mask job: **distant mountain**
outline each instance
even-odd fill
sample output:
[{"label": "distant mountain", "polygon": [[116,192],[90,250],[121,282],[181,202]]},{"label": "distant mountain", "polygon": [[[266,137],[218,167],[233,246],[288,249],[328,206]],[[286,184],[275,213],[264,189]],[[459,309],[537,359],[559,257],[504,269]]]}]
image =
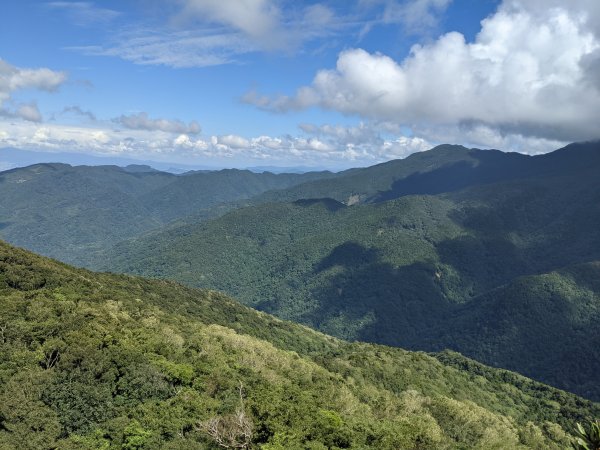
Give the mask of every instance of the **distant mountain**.
[{"label": "distant mountain", "polygon": [[[397,183],[404,179],[414,186],[413,190],[421,189],[416,181],[432,174],[441,174],[442,177],[435,176],[439,187],[428,187],[428,191],[418,193],[435,193],[431,190],[447,190],[452,183],[456,184],[455,188],[463,187],[476,181],[477,177],[471,176],[465,180],[458,178],[464,175],[461,171],[479,173],[482,166],[490,165],[495,166],[501,160],[503,166],[515,167],[518,163],[530,159],[525,154],[511,154],[490,150],[483,151],[456,145],[440,145],[428,151],[415,153],[404,159],[395,160],[365,168],[350,169],[339,173],[338,177],[301,184],[281,192],[268,192],[256,199],[260,202],[277,201],[293,201],[298,199],[331,197],[338,201],[347,203],[370,202],[376,199],[390,199]],[[506,174],[506,170],[501,171]]]},{"label": "distant mountain", "polygon": [[96,156],[84,153],[55,152],[26,150],[11,148],[0,148],[0,170],[7,170],[15,168],[19,168],[42,163],[60,163],[72,165],[94,165],[99,166],[114,165],[122,167],[129,165],[146,165],[154,168],[154,169],[177,174],[192,170],[220,170],[221,167],[194,165],[178,164],[170,162],[165,162],[141,160],[130,158],[110,156]]},{"label": "distant mountain", "polygon": [[98,251],[124,239],[136,236],[165,225],[170,221],[194,214],[223,202],[238,201],[271,189],[288,187],[303,182],[334,175],[328,172],[304,174],[258,174],[247,171],[227,170],[190,173],[179,176],[155,170],[145,165],[130,165],[124,168],[116,166],[72,166],[64,164],[46,163],[0,172],[0,236],[13,243],[68,262],[80,264],[94,260]]},{"label": "distant mountain", "polygon": [[0,235],[11,242],[57,258],[77,262],[81,257],[92,254],[104,246],[163,225],[136,198],[142,193],[175,181],[176,176],[162,172],[134,174],[115,166],[85,166],[73,167],[63,164],[39,164],[21,169],[15,169],[0,173]]},{"label": "distant mountain", "polygon": [[166,222],[189,215],[200,210],[214,207],[221,204],[238,200],[245,200],[269,190],[283,189],[297,184],[334,176],[331,172],[312,172],[304,174],[274,174],[269,172],[255,173],[248,170],[226,169],[220,171],[187,173],[179,177],[175,182],[156,190],[150,191],[140,197],[140,201],[155,216]]},{"label": "distant mountain", "polygon": [[492,369],[451,352],[429,355],[375,345],[345,342],[246,308],[219,293],[191,289],[166,281],[154,281],[122,275],[97,274],[43,258],[0,242],[0,447],[26,449],[137,448],[214,449],[236,444],[268,449],[316,448],[379,449],[462,449],[466,448],[563,449],[569,445],[574,424],[600,415],[600,406],[508,371]]},{"label": "distant mountain", "polygon": [[[356,339],[423,350],[456,349],[483,362],[517,370],[542,381],[600,400],[600,334],[590,324],[600,321],[600,290],[595,280],[600,253],[600,143],[576,144],[549,154],[535,157],[445,146],[403,160],[341,173],[337,177],[301,184],[286,190],[267,192],[249,201],[255,205],[233,211],[216,219],[179,227],[117,245],[98,265],[102,268],[177,280],[190,285],[223,290],[249,305],[346,339]],[[265,203],[269,198],[292,202]],[[305,194],[326,197],[302,199]]]},{"label": "distant mountain", "polygon": [[444,144],[427,151],[415,153],[404,159],[395,160],[365,168],[347,170],[339,173],[337,177],[304,183],[282,191],[267,192],[255,199],[257,203],[276,201],[292,201],[300,199],[330,197],[345,203],[374,203],[389,200],[407,195],[424,194],[432,195],[456,191],[472,186],[480,186],[503,181],[553,175],[565,171],[587,170],[586,163],[598,164],[598,142],[572,144],[549,154],[533,156],[516,153],[506,153],[496,150],[469,149],[462,146]]},{"label": "distant mountain", "polygon": [[264,172],[279,173],[298,173],[317,172],[329,170],[324,167],[318,167],[296,166],[292,167],[280,166],[254,166],[252,167],[247,167],[247,170],[254,172],[260,173]]},{"label": "distant mountain", "polygon": [[135,164],[131,164],[124,167],[123,168],[126,172],[131,173],[142,173],[155,172],[159,172],[158,170],[151,167],[147,165]]}]

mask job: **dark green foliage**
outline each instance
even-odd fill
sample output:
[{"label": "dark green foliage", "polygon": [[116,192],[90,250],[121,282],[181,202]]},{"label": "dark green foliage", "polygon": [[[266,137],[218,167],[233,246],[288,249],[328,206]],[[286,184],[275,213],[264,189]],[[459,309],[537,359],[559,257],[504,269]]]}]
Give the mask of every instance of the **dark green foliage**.
[{"label": "dark green foliage", "polygon": [[[494,370],[456,355],[437,357],[369,344],[347,343],[244,307],[219,293],[196,290],[165,281],[154,281],[122,275],[98,274],[64,265],[0,243],[0,356],[0,448],[63,449],[100,448],[150,449],[156,448],[187,449],[218,448],[201,425],[217,420],[227,423],[241,409],[252,424],[251,447],[268,449],[339,448],[411,449],[424,448],[455,449],[464,448],[565,448],[571,438],[564,430],[600,414],[600,406],[509,372]],[[240,402],[240,382],[243,386],[243,402]],[[12,282],[5,282],[10,271]]]},{"label": "dark green foliage", "polygon": [[[599,262],[600,258],[600,159],[599,143],[573,145],[548,155],[532,157],[443,146],[432,151],[377,166],[345,172],[335,178],[306,183],[284,191],[272,191],[252,200],[255,206],[239,209],[213,220],[183,226],[116,246],[99,268],[174,279],[193,286],[223,290],[251,306],[346,339],[357,339],[431,352],[451,348],[486,363],[515,370],[542,381],[594,399],[600,399],[600,331],[593,325],[600,320]],[[364,201],[360,205],[344,206],[353,194]],[[291,203],[260,203],[268,198],[295,200]],[[319,199],[297,199],[305,194]]]}]

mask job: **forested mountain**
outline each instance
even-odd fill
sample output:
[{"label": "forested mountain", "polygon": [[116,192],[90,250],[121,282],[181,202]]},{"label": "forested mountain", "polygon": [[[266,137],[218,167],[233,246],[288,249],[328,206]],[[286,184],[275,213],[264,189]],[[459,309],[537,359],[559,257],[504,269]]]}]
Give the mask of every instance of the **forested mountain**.
[{"label": "forested mountain", "polygon": [[124,275],[97,274],[40,257],[0,242],[0,448],[38,449],[133,448],[193,449],[220,448],[218,443],[245,444],[266,449],[335,448],[416,449],[567,448],[574,423],[600,415],[600,406],[508,371],[492,369],[453,353],[427,354],[370,344],[345,342],[247,308],[219,293],[188,288],[169,281],[155,281]]},{"label": "forested mountain", "polygon": [[195,172],[179,176],[154,170],[146,166],[129,166],[125,168],[114,166],[72,166],[64,164],[38,164],[29,167],[0,172],[0,236],[13,243],[65,261],[80,264],[95,260],[96,252],[121,240],[139,235],[165,225],[170,221],[218,204],[247,198],[270,189],[289,187],[297,183],[334,175],[328,172],[304,174],[275,174],[233,170]]},{"label": "forested mountain", "polygon": [[[256,206],[235,210],[217,219],[180,227],[117,245],[99,266],[103,268],[178,280],[192,286],[221,289],[249,305],[347,339],[356,339],[423,350],[455,349],[491,365],[506,366],[542,381],[600,400],[600,378],[597,363],[600,359],[600,332],[590,325],[600,320],[600,288],[594,281],[600,275],[596,261],[600,261],[600,149],[599,143],[573,145],[548,155],[532,157],[444,146],[403,160],[343,173],[334,179],[305,183],[284,191],[268,192],[252,200]],[[328,189],[331,195],[318,199],[296,199],[307,194],[323,195]],[[293,202],[262,203],[268,196]]]},{"label": "forested mountain", "polygon": [[283,189],[300,183],[337,176],[330,172],[311,172],[300,174],[295,173],[289,174],[255,173],[248,170],[226,169],[221,171],[203,172],[196,172],[179,176],[176,182],[157,190],[151,191],[140,197],[141,202],[154,215],[166,222],[192,214],[199,210],[210,208],[217,205],[238,200],[248,199],[265,191]]},{"label": "forested mountain", "polygon": [[588,143],[576,143],[548,154],[533,156],[516,153],[506,153],[496,150],[469,149],[458,145],[440,145],[428,151],[415,153],[404,159],[394,160],[366,168],[352,169],[340,173],[334,178],[304,183],[282,191],[267,192],[255,198],[255,202],[284,201],[292,201],[300,199],[329,197],[345,203],[371,203],[388,200],[411,194],[436,194],[455,191],[471,186],[479,186],[509,180],[556,175],[564,171],[572,173],[576,171],[589,169],[589,163],[598,167],[599,161],[598,141]]}]

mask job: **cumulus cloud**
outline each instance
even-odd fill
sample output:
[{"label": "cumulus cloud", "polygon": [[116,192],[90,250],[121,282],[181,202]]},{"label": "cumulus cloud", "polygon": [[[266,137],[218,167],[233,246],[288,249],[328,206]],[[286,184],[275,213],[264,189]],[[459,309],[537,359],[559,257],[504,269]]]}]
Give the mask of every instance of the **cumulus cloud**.
[{"label": "cumulus cloud", "polygon": [[208,163],[229,166],[243,164],[268,163],[287,165],[294,164],[337,167],[346,167],[371,164],[399,157],[430,148],[431,144],[418,137],[388,136],[384,138],[376,131],[366,131],[370,126],[362,124],[356,127],[346,127],[327,125],[320,126],[306,125],[300,136],[267,136],[245,137],[233,134],[217,136],[198,137],[183,133],[174,136],[161,131],[136,129],[126,133],[102,126],[98,121],[96,126],[72,126],[49,123],[43,125],[27,122],[4,124],[0,121],[0,147],[9,147],[53,151],[64,151],[116,155],[193,163]]},{"label": "cumulus cloud", "polygon": [[346,50],[340,54],[335,69],[319,71],[310,86],[301,87],[292,97],[268,98],[254,92],[247,94],[243,99],[262,108],[278,111],[301,109],[316,105],[348,114],[415,126],[424,125],[475,127],[481,125],[503,133],[561,141],[584,140],[598,138],[597,119],[600,109],[599,75],[600,40],[594,25],[598,20],[598,2],[582,0],[566,3],[553,0],[506,0],[493,15],[483,21],[481,30],[474,42],[468,43],[461,34],[454,32],[445,34],[429,45],[415,45],[405,60],[398,62],[385,55],[358,49]]},{"label": "cumulus cloud", "polygon": [[218,138],[217,142],[228,147],[236,149],[248,148],[250,146],[250,142],[246,139],[242,137],[234,135],[226,135]]},{"label": "cumulus cloud", "polygon": [[118,123],[124,127],[129,129],[136,130],[159,131],[171,133],[188,134],[197,134],[201,132],[201,128],[197,121],[192,121],[187,124],[179,120],[157,119],[151,119],[146,112],[141,112],[141,113],[129,115],[122,115],[114,119],[114,122]]},{"label": "cumulus cloud", "polygon": [[28,103],[26,104],[22,104],[17,107],[15,114],[16,116],[28,121],[37,122],[42,122],[42,116],[40,112],[36,103]]},{"label": "cumulus cloud", "polygon": [[389,123],[361,123],[355,126],[347,126],[326,124],[317,126],[313,124],[300,124],[299,128],[308,135],[315,136],[330,151],[344,154],[347,159],[374,163],[391,159],[402,158],[414,153],[432,148],[435,144],[423,138],[415,136],[404,136],[398,128]]},{"label": "cumulus cloud", "polygon": [[63,151],[125,156],[176,162],[230,166],[261,164],[300,165],[339,168],[369,165],[397,158],[403,158],[413,153],[427,150],[440,143],[451,142],[461,142],[466,145],[487,148],[511,149],[532,154],[543,153],[564,146],[564,142],[512,135],[502,135],[497,131],[484,126],[471,127],[467,131],[456,127],[436,127],[420,129],[412,135],[405,135],[397,125],[387,122],[361,123],[355,126],[302,124],[298,135],[243,137],[235,134],[206,136],[198,136],[182,133],[176,135],[158,130],[132,129],[127,131],[113,129],[98,121],[92,126],[73,126],[50,123],[42,124],[22,121],[6,123],[0,122],[0,148],[7,147],[53,151]]},{"label": "cumulus cloud", "polygon": [[[18,91],[28,89],[33,89],[51,92],[56,91],[67,79],[65,72],[57,72],[46,68],[32,69],[15,67],[0,58],[0,116],[15,118],[20,118],[29,121],[38,122],[42,122],[42,116],[36,103],[35,102],[23,103],[15,103],[13,100],[13,94]],[[11,103],[11,108],[6,105]]]},{"label": "cumulus cloud", "polygon": [[15,118],[33,122],[42,122],[43,118],[36,103],[34,101],[29,103],[25,103],[17,104],[16,107],[10,108],[0,108],[0,116],[8,118]]},{"label": "cumulus cloud", "polygon": [[0,105],[12,95],[15,91],[26,89],[34,89],[52,92],[56,90],[66,81],[67,77],[65,73],[53,71],[47,68],[32,69],[15,67],[0,58]]},{"label": "cumulus cloud", "polygon": [[266,43],[271,40],[272,35],[279,32],[281,11],[273,0],[241,0],[234,2],[218,0],[184,0],[182,9],[176,17],[179,21],[210,22],[228,25],[250,37]]}]

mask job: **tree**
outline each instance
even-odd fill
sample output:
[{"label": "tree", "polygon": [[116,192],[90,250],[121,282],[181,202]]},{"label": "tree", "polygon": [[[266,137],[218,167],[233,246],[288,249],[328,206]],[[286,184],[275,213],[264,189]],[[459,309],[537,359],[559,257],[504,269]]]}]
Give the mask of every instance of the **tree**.
[{"label": "tree", "polygon": [[210,436],[219,446],[229,449],[248,449],[252,439],[253,426],[253,422],[246,414],[244,405],[243,390],[243,386],[240,381],[239,392],[239,405],[234,413],[215,417],[199,424],[199,429]]}]

